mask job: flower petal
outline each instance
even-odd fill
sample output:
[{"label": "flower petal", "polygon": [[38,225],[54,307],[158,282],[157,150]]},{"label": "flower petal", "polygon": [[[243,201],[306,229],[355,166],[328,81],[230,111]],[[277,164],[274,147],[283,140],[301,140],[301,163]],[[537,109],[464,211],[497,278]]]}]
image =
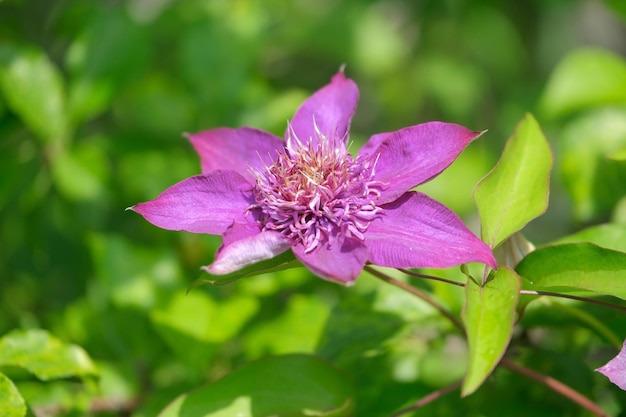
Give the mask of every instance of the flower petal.
[{"label": "flower petal", "polygon": [[369,261],[376,265],[400,268],[416,268],[420,267],[443,268],[470,262],[482,262],[496,269],[497,265],[490,247],[479,239],[467,228],[459,217],[442,204],[421,193],[415,192],[408,192],[395,201],[382,206],[385,212],[381,219],[374,220],[365,233],[365,244],[369,250]]},{"label": "flower petal", "polygon": [[259,224],[242,223],[236,222],[231,225],[224,234],[224,240],[222,245],[219,249],[212,264],[202,268],[212,274],[221,275],[230,273],[238,270],[244,267],[264,260],[273,258],[291,247],[291,241],[279,233],[270,231],[261,231]]},{"label": "flower petal", "polygon": [[[358,88],[352,80],[345,77],[344,73],[340,71],[332,78],[331,82],[310,96],[297,110],[291,123],[291,127],[299,140],[305,143],[310,139],[315,141],[316,135],[314,123],[317,125],[319,132],[327,136],[342,139],[347,144],[350,122],[355,111],[359,95]],[[291,133],[287,132],[286,138]]]},{"label": "flower petal", "polygon": [[610,381],[616,385],[621,389],[626,391],[626,342],[625,340],[622,348],[618,355],[603,366],[595,370],[606,376]]},{"label": "flower petal", "polygon": [[378,157],[375,179],[389,184],[382,194],[379,203],[393,201],[408,190],[433,178],[450,165],[470,142],[479,136],[481,132],[473,132],[459,125],[439,122],[430,122],[405,128],[392,133],[376,135],[373,140],[380,143],[375,152],[368,144],[359,152],[359,156],[369,154],[373,158]]},{"label": "flower petal", "polygon": [[384,140],[396,133],[397,132],[386,132],[372,135],[369,139],[361,148],[358,153],[362,158],[366,155],[371,155],[375,153]]},{"label": "flower petal", "polygon": [[342,245],[334,245],[330,247],[324,245],[309,253],[304,253],[305,249],[303,245],[297,245],[292,248],[295,256],[309,269],[315,274],[325,279],[347,285],[351,285],[356,279],[362,270],[367,258],[367,250],[361,242],[353,239],[345,239]]},{"label": "flower petal", "polygon": [[221,234],[236,220],[244,220],[246,210],[255,201],[252,192],[252,185],[236,172],[227,170],[219,170],[209,174],[193,176],[178,183],[165,190],[154,200],[138,204],[129,208],[143,216],[146,220],[159,227],[170,230],[182,230],[196,233]]},{"label": "flower petal", "polygon": [[216,170],[223,169],[234,170],[251,182],[255,181],[250,172],[250,167],[260,168],[271,164],[278,151],[284,148],[285,142],[280,138],[270,133],[255,129],[245,127],[237,129],[220,128],[187,135],[192,145],[201,158],[202,172],[206,174]]}]

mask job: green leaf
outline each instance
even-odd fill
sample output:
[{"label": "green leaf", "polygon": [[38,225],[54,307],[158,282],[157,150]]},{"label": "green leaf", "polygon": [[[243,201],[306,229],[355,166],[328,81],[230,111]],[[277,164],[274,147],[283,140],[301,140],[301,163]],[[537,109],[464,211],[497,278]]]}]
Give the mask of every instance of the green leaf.
[{"label": "green leaf", "polygon": [[626,62],[617,55],[602,49],[584,48],[575,51],[563,58],[552,74],[540,101],[541,108],[547,117],[558,118],[582,109],[617,103],[626,103]]},{"label": "green leaf", "polygon": [[184,286],[178,258],[171,252],[154,247],[146,248],[111,232],[101,235],[93,233],[89,237],[90,251],[96,273],[98,293],[98,300],[109,303],[124,310],[129,309],[150,312],[160,305],[162,300],[168,300],[172,298],[172,293]]},{"label": "green leaf", "polygon": [[573,202],[573,210],[575,218],[579,221],[586,222],[595,219],[606,217],[618,201],[626,192],[626,165],[622,162],[609,158],[611,154],[626,147],[626,107],[613,107],[585,113],[568,123],[560,135],[558,145],[560,149],[561,159],[560,167],[561,177],[568,193]]},{"label": "green leaf", "polygon": [[190,290],[207,283],[215,285],[222,285],[231,283],[242,278],[294,268],[303,266],[295,257],[290,249],[289,250],[271,259],[266,260],[250,265],[232,273],[223,275],[209,275],[211,278],[199,278],[190,285]]},{"label": "green leaf", "polygon": [[231,297],[221,303],[216,302],[207,295],[199,291],[186,294],[184,291],[179,291],[172,299],[168,307],[152,311],[150,318],[158,333],[179,357],[196,366],[205,367],[213,352],[212,347],[233,337],[258,309],[258,303],[256,299],[248,297],[236,296]]},{"label": "green leaf", "polygon": [[326,359],[338,364],[343,368],[360,367],[363,362],[365,353],[381,349],[389,339],[396,335],[403,326],[405,322],[397,315],[386,312],[377,311],[373,308],[376,300],[376,293],[369,294],[357,294],[342,299],[338,305],[334,307],[327,322],[316,353]]},{"label": "green leaf", "polygon": [[501,266],[496,272],[492,272],[486,283],[482,286],[478,285],[473,279],[468,279],[466,287],[466,303],[463,313],[463,319],[466,326],[469,349],[469,363],[467,373],[462,388],[462,396],[470,395],[478,388],[493,370],[505,353],[512,335],[515,317],[515,312],[521,288],[521,281],[518,275],[512,270],[505,266]]},{"label": "green leaf", "polygon": [[229,416],[248,417],[298,417],[314,416],[339,417],[352,415],[354,404],[351,386],[339,372],[327,363],[315,357],[300,354],[266,358],[245,365],[212,384],[179,397],[161,413],[159,417],[225,417]]},{"label": "green leaf", "polygon": [[79,346],[64,343],[52,336],[44,330],[15,330],[0,338],[0,366],[15,366],[23,368],[32,373],[42,380],[46,380],[76,376],[81,377],[97,375],[95,366],[85,351]]},{"label": "green leaf", "polygon": [[1,373],[0,374],[0,410],[2,410],[2,415],[6,417],[22,417],[26,415],[27,411],[26,405],[24,400],[13,383],[8,377]]},{"label": "green leaf", "polygon": [[609,249],[626,252],[626,224],[609,223],[600,225],[589,227],[573,234],[561,238],[551,243],[551,245],[570,243],[588,242]]},{"label": "green leaf", "polygon": [[4,94],[8,107],[19,116],[30,129],[45,142],[63,142],[67,139],[69,131],[65,109],[65,102],[63,80],[58,70],[43,52],[35,49],[5,46],[0,48],[0,89]]},{"label": "green leaf", "polygon": [[482,225],[482,239],[494,248],[533,219],[545,212],[548,202],[550,173],[552,165],[552,155],[548,144],[536,121],[531,114],[527,114],[519,124],[514,135],[508,140],[500,160],[491,172],[477,185],[474,194]]},{"label": "green leaf", "polygon": [[626,161],[626,148],[623,148],[609,153],[607,156],[609,159],[622,162]]},{"label": "green leaf", "polygon": [[266,321],[246,330],[246,337],[242,342],[247,356],[255,358],[267,353],[275,354],[300,353],[313,353],[318,343],[329,315],[329,306],[316,296],[300,294],[294,294],[289,299],[281,315],[274,319]]},{"label": "green leaf", "polygon": [[105,185],[109,169],[106,155],[100,145],[92,140],[91,140],[87,142],[78,143],[70,149],[66,150],[62,150],[56,154],[52,160],[52,174],[56,185],[61,193],[66,197],[72,200],[80,201],[93,200],[101,196],[105,193]]},{"label": "green leaf", "polygon": [[567,291],[590,291],[594,293],[614,296],[626,300],[626,253],[616,251],[600,247],[590,243],[571,243],[540,248],[526,256],[518,265],[516,269],[520,276],[529,281],[525,288],[536,290]]}]

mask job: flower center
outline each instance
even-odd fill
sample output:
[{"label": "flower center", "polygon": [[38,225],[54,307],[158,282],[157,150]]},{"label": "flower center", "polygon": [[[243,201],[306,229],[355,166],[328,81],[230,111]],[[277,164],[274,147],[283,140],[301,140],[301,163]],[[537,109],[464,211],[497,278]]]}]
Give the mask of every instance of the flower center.
[{"label": "flower center", "polygon": [[250,206],[248,210],[257,210],[263,229],[277,231],[291,239],[294,244],[303,244],[307,254],[323,244],[332,245],[347,238],[355,238],[363,241],[365,232],[370,222],[381,215],[384,210],[374,204],[384,184],[373,179],[376,162],[368,158],[353,158],[346,150],[342,140],[327,137],[318,133],[316,144],[311,141],[302,144],[293,134],[289,135],[286,148],[278,153],[273,165],[254,172],[256,179],[255,191],[256,203]]}]

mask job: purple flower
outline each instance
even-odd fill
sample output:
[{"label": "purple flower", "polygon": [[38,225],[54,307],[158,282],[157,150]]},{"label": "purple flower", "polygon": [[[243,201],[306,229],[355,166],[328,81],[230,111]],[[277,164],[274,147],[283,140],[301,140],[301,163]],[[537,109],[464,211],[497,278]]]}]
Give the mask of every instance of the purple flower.
[{"label": "purple flower", "polygon": [[322,278],[349,284],[356,279],[366,262],[387,267],[448,267],[470,262],[481,262],[495,268],[496,262],[489,247],[476,237],[451,210],[421,193],[408,190],[433,178],[451,164],[469,143],[480,135],[459,125],[435,122],[416,125],[393,132],[374,135],[354,158],[347,150],[350,121],[355,111],[359,93],[356,84],[339,71],[330,83],[316,92],[301,105],[287,128],[285,140],[266,132],[245,127],[236,129],[220,128],[189,135],[189,139],[201,158],[203,174],[190,177],[167,189],[154,200],[131,207],[156,226],[166,229],[222,235],[224,240],[211,265],[203,268],[211,274],[227,274],[254,263],[271,258],[290,249],[305,266]]},{"label": "purple flower", "polygon": [[618,355],[602,367],[596,370],[601,373],[607,377],[610,381],[616,385],[621,389],[626,391],[626,341],[625,341],[621,350]]}]

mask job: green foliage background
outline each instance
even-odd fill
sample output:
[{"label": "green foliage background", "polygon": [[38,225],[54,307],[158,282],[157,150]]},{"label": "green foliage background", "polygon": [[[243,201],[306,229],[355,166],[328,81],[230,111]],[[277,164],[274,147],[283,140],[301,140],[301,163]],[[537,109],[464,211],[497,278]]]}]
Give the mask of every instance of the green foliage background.
[{"label": "green foliage background", "polygon": [[[619,1],[549,0],[506,2],[491,0],[345,0],[183,0],[82,1],[0,0],[0,335],[16,328],[44,328],[63,340],[82,346],[96,362],[100,375],[97,387],[80,387],[74,381],[43,384],[19,372],[13,379],[34,410],[54,407],[68,413],[85,413],[94,402],[131,410],[133,416],[154,416],[179,394],[220,377],[248,361],[270,354],[315,353],[347,371],[357,389],[357,416],[383,416],[464,375],[467,346],[444,319],[426,305],[365,275],[350,290],[315,278],[302,268],[244,279],[226,286],[189,289],[220,244],[220,238],[160,230],[124,208],[154,197],[167,186],[199,172],[199,160],[181,134],[216,127],[249,125],[281,134],[295,109],[311,92],[325,84],[342,65],[361,88],[361,101],[351,129],[355,149],[372,134],[431,120],[442,120],[489,132],[472,144],[450,169],[422,189],[458,212],[478,232],[477,214],[471,197],[474,185],[493,167],[506,139],[526,112],[534,111],[556,154],[549,213],[529,226],[527,236],[541,244],[588,225],[607,221],[626,222],[626,171],[620,157],[605,157],[626,147],[626,12]],[[593,371],[613,354],[591,318],[609,325],[622,340],[626,335],[623,316],[594,307],[565,306],[555,315],[542,304],[526,314],[520,356],[528,366],[566,380],[582,393],[603,398],[605,407],[617,413],[626,409],[626,398]],[[475,394],[461,401],[455,393],[425,409],[424,415],[451,416],[586,416],[578,407],[515,375],[500,371]],[[463,291],[443,285],[419,283],[458,315],[462,307]],[[594,83],[596,73],[591,62],[607,73]],[[90,412],[95,415],[122,415],[114,411]],[[556,67],[567,55],[573,64]]]}]

